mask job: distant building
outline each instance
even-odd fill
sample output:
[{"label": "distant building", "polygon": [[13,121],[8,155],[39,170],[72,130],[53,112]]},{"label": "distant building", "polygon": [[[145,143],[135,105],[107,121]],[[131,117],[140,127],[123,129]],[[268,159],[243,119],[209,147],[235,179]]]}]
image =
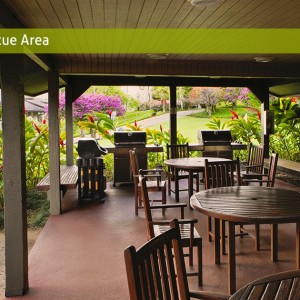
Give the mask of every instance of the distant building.
[{"label": "distant building", "polygon": [[47,100],[38,97],[32,98],[34,97],[29,97],[25,96],[25,114],[29,117],[30,117],[34,120],[41,122],[42,122],[45,117],[45,107],[48,103]]},{"label": "distant building", "polygon": [[152,87],[150,86],[121,86],[122,91],[133,98],[137,100],[141,103],[148,102],[152,100]]}]

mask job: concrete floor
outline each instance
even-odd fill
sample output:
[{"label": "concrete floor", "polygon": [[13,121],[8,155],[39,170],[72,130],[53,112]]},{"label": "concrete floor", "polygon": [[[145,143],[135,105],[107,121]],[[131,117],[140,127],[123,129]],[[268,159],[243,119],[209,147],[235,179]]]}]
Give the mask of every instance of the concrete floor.
[{"label": "concrete floor", "polygon": [[[133,188],[126,186],[113,187],[109,182],[106,193],[104,205],[88,201],[79,206],[77,202],[77,190],[70,190],[64,200],[64,213],[60,216],[51,216],[30,253],[29,258],[29,281],[30,289],[26,296],[11,299],[37,299],[41,300],[80,299],[100,299],[106,300],[129,299],[123,255],[123,250],[131,244],[138,247],[146,242],[146,228],[142,209],[137,217],[134,214]],[[273,263],[270,259],[270,252],[269,225],[262,226],[261,233],[261,244],[262,250],[258,252],[254,250],[254,240],[249,237],[237,238],[236,244],[237,262],[237,288],[241,287],[250,281],[265,275],[281,271],[295,269],[295,224],[284,225],[279,225],[279,262]],[[207,236],[206,218],[195,211],[187,209],[185,214],[190,217],[198,218],[197,229],[203,238],[203,264],[204,282],[203,289],[225,293],[227,292],[227,256],[221,256],[221,265],[215,266],[213,260],[213,243],[209,243]],[[189,279],[190,288],[198,289],[195,276]],[[188,202],[187,192],[180,192],[180,202]],[[168,219],[177,216],[176,212],[169,210],[167,214]],[[291,188],[290,186],[277,181],[277,185],[286,188]],[[155,216],[161,219],[161,212],[155,212]],[[174,194],[167,201],[174,202]]]}]

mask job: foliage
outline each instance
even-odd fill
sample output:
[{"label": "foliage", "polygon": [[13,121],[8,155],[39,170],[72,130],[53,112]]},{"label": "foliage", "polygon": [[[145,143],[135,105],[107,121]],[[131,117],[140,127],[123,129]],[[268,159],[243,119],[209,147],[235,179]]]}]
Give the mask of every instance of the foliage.
[{"label": "foliage", "polygon": [[47,194],[44,192],[37,191],[33,189],[27,191],[27,200],[28,222],[28,226],[31,227],[43,227],[45,224],[49,216],[49,202],[47,198]]},{"label": "foliage", "polygon": [[[26,163],[26,174],[27,180],[26,184],[28,188],[32,188],[36,186],[37,182],[46,175],[49,171],[49,137],[48,126],[45,119],[41,125],[31,120],[25,116],[25,141]],[[63,130],[60,135],[60,140],[61,162],[65,161],[65,146],[64,142],[65,138],[65,133]]]},{"label": "foliage", "polygon": [[297,102],[297,98],[283,98],[273,101],[272,106],[274,113],[275,133],[270,137],[271,145],[273,150],[279,153],[279,157],[295,161],[300,161],[300,107]]},{"label": "foliage", "polygon": [[91,130],[93,132],[98,132],[98,133],[101,137],[109,140],[113,143],[113,133],[116,129],[114,122],[109,114],[99,113],[93,113],[95,114],[86,116],[84,120],[78,122],[78,125],[82,128]]},{"label": "foliage", "polygon": [[228,121],[228,126],[231,131],[232,136],[234,140],[248,144],[252,142],[253,143],[261,143],[261,124],[260,115],[253,116],[246,114],[243,117],[238,115],[235,111],[232,110],[232,120]]},{"label": "foliage", "polygon": [[170,94],[169,87],[167,86],[156,86],[152,88],[152,94],[153,98],[158,100],[162,102],[163,109],[164,113],[166,110],[166,106],[167,100],[171,99],[170,98]]},{"label": "foliage", "polygon": [[234,109],[236,105],[238,100],[243,103],[247,103],[249,99],[249,95],[250,91],[249,92],[248,88],[230,87],[225,87],[227,88],[222,88],[222,97],[223,99],[227,104],[232,106],[232,109]]},{"label": "foliage", "polygon": [[223,119],[222,118],[212,117],[212,118],[207,125],[208,128],[212,130],[222,130],[226,129],[228,125],[227,126],[227,121],[223,121]]},{"label": "foliage", "polygon": [[217,105],[220,100],[220,90],[219,88],[205,87],[194,87],[191,92],[189,98],[190,101],[194,101],[195,104],[199,104],[201,107],[205,108],[206,112],[210,115],[216,110]]},{"label": "foliage", "polygon": [[[83,94],[78,98],[76,100],[73,104],[73,117],[78,120],[82,120],[85,116],[94,112],[109,112],[114,114],[117,116],[123,116],[125,112],[125,107],[122,103],[121,98],[117,96],[108,96],[101,94],[92,93],[90,94]],[[65,111],[65,94],[61,93],[59,97],[59,105],[60,115],[64,117]],[[48,107],[45,111],[47,112]]]}]

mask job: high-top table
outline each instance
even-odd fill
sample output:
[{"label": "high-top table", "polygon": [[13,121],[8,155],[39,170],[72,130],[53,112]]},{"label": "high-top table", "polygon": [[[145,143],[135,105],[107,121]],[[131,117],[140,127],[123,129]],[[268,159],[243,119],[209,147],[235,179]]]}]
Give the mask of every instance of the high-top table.
[{"label": "high-top table", "polygon": [[189,175],[188,184],[189,200],[193,193],[193,173],[196,172],[203,172],[204,170],[204,163],[205,159],[208,159],[208,161],[219,161],[230,160],[225,158],[209,157],[188,157],[186,158],[179,158],[169,159],[165,161],[165,164],[170,167],[174,168],[175,182],[175,199],[178,203],[179,201],[179,185],[177,177],[180,170],[184,170],[188,172]]},{"label": "high-top table", "polygon": [[[228,234],[228,286],[230,295],[236,291],[236,268],[235,245],[235,225],[244,224],[271,224],[271,258],[274,262],[278,260],[278,223],[296,223],[296,268],[300,270],[300,193],[296,191],[258,186],[235,186],[233,187],[225,187],[212,189],[201,191],[192,196],[190,202],[192,207],[202,213],[215,219],[215,241],[220,239],[219,225],[220,220],[228,221],[229,225]],[[215,258],[216,263],[220,263],[220,243],[215,242]]]}]

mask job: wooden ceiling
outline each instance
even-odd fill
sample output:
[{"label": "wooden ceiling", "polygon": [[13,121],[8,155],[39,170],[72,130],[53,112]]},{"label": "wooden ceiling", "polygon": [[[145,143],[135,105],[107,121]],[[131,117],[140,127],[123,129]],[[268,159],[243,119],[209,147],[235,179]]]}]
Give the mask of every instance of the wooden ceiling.
[{"label": "wooden ceiling", "polygon": [[[300,0],[223,0],[222,4],[205,7],[194,7],[188,0],[1,0],[0,5],[0,23],[4,27],[49,28],[300,28]],[[34,58],[42,68],[39,73],[50,68],[58,71],[66,82],[71,76],[84,75],[116,75],[169,76],[174,76],[237,78],[274,78],[274,84],[270,83],[270,89],[274,94],[283,95],[300,93],[300,73],[300,54],[289,55],[285,54],[270,55],[274,59],[269,63],[257,63],[254,59],[258,54],[169,54],[165,60],[151,60],[147,54],[82,54],[73,55],[66,54],[38,57]],[[42,83],[44,79],[41,74],[31,77],[32,72],[27,74],[27,94],[37,94],[44,91],[46,87]],[[282,79],[285,86],[280,90],[277,79]],[[41,82],[35,84],[36,80]]]}]

